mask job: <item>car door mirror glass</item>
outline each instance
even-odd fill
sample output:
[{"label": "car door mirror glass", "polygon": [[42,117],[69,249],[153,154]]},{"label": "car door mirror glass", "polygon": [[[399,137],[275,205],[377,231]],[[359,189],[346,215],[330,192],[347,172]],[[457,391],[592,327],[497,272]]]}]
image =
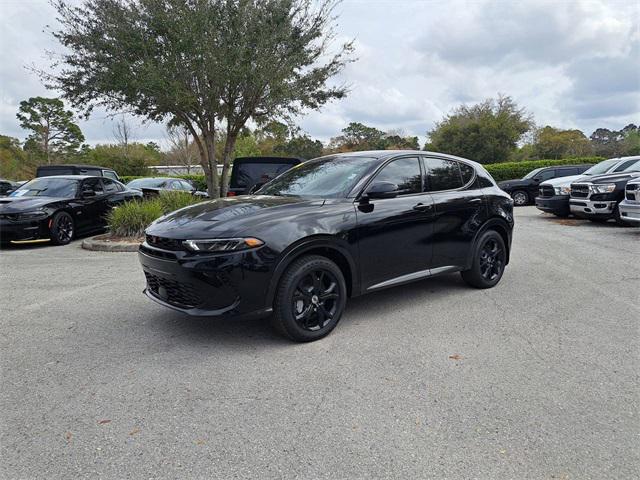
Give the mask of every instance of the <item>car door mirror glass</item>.
[{"label": "car door mirror glass", "polygon": [[398,185],[392,182],[382,181],[377,181],[372,184],[366,191],[366,197],[373,199],[379,199],[392,198],[396,197],[399,193],[399,189]]}]

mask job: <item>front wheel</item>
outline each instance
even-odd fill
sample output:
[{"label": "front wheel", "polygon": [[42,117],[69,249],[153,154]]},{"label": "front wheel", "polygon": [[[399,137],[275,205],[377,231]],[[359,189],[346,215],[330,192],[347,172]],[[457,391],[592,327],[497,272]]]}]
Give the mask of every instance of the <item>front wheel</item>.
[{"label": "front wheel", "polygon": [[506,263],[506,249],[504,241],[500,234],[493,230],[488,230],[481,235],[476,245],[471,269],[461,272],[463,280],[472,287],[483,289],[495,286],[500,280],[503,274]]},{"label": "front wheel", "polygon": [[272,316],[272,325],[281,334],[295,341],[304,342],[317,340],[329,334],[337,324],[340,319],[345,307],[347,295],[346,284],[342,273],[335,263],[322,256],[311,255],[296,260],[284,273],[279,285],[274,305],[274,312]]},{"label": "front wheel", "polygon": [[527,193],[524,191],[516,191],[512,194],[512,198],[514,201],[514,205],[517,206],[523,206],[527,205],[529,201],[529,197]]},{"label": "front wheel", "polygon": [[67,245],[72,239],[75,234],[73,217],[65,212],[58,212],[53,217],[51,221],[51,229],[50,227],[51,241],[57,245]]}]

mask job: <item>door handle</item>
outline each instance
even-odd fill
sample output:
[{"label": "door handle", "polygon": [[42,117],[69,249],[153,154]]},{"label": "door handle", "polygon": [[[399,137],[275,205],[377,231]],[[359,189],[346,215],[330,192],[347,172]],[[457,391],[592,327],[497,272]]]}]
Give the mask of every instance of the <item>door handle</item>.
[{"label": "door handle", "polygon": [[413,208],[413,210],[420,211],[428,211],[432,209],[432,205],[430,204],[417,203]]},{"label": "door handle", "polygon": [[482,201],[482,199],[478,198],[474,198],[470,200],[469,203],[481,203]]}]

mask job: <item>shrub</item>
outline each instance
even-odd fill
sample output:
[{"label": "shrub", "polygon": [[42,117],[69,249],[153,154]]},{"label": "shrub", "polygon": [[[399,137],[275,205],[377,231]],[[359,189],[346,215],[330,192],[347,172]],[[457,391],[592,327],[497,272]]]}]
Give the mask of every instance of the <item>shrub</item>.
[{"label": "shrub", "polygon": [[512,162],[483,165],[497,182],[507,180],[521,178],[534,169],[543,167],[561,165],[594,164],[603,160],[603,157],[577,157],[558,160],[542,160],[530,161]]},{"label": "shrub", "polygon": [[162,207],[158,199],[138,201],[131,201],[112,209],[108,215],[107,220],[110,233],[115,236],[122,237],[141,237],[144,233],[145,228],[156,219],[163,215]]},{"label": "shrub", "polygon": [[112,235],[120,237],[142,237],[147,226],[155,220],[166,214],[179,209],[202,201],[201,199],[182,192],[161,192],[158,196],[153,198],[139,201],[131,201],[112,209],[107,218],[109,231]]}]

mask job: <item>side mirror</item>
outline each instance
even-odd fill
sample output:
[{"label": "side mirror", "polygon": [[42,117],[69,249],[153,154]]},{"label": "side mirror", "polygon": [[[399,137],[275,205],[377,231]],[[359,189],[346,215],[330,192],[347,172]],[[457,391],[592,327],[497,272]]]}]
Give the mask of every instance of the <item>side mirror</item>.
[{"label": "side mirror", "polygon": [[397,184],[391,182],[383,181],[378,181],[380,182],[375,182],[369,187],[365,193],[366,197],[370,199],[381,199],[392,198],[396,197],[399,193],[399,188]]}]

